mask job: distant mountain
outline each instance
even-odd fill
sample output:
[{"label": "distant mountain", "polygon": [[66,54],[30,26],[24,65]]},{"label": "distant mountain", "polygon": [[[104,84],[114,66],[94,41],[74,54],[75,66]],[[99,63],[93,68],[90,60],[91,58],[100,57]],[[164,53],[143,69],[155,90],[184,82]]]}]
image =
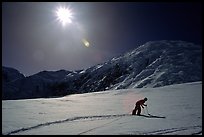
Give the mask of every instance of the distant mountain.
[{"label": "distant mountain", "polygon": [[9,67],[4,67],[3,65],[2,70],[2,82],[8,83],[9,82],[14,81],[21,78],[24,78],[25,76],[17,70]]},{"label": "distant mountain", "polygon": [[7,99],[8,97],[8,99],[15,94],[15,92],[17,89],[18,87],[19,89],[18,85],[11,86],[7,86],[9,82],[10,83],[15,83],[15,81],[19,80],[17,79],[21,79],[25,78],[25,76],[17,70],[9,67],[4,67],[3,65],[2,70],[2,99]]},{"label": "distant mountain", "polygon": [[[51,91],[50,87],[51,88],[62,79],[66,77],[66,75],[70,73],[70,72],[65,70],[62,70],[58,71],[43,71],[38,73],[31,76],[20,78],[15,80],[15,81],[8,82],[4,84],[3,85],[3,99],[12,99],[31,98],[46,97],[53,96],[54,92],[55,91]],[[10,70],[7,70],[8,74]],[[5,80],[3,79],[2,79],[3,81]]]},{"label": "distant mountain", "polygon": [[[50,71],[44,71],[31,76],[7,83],[6,88],[3,90],[4,95],[11,94],[7,92],[11,92],[16,95],[14,98],[24,98],[45,97],[64,95],[75,93],[81,93],[98,91],[102,91],[110,89],[142,88],[149,87],[158,87],[167,85],[198,81],[202,81],[202,46],[183,41],[171,41],[163,40],[161,41],[154,41],[148,42],[144,44],[133,50],[113,59],[101,64],[91,67],[87,69],[75,71],[68,71],[64,70],[52,72]],[[16,91],[9,91],[5,90],[7,88],[11,89],[12,86]],[[6,98],[3,95],[3,99],[11,99],[12,97],[10,96]]]}]

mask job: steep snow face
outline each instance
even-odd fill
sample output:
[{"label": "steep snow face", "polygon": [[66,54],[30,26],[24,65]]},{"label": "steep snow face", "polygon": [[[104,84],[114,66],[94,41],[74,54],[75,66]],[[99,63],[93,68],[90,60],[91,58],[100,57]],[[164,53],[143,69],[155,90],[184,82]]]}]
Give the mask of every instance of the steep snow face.
[{"label": "steep snow face", "polygon": [[113,86],[116,89],[131,87],[131,88],[152,87],[158,87],[167,85],[183,83],[202,80],[202,50],[201,46],[192,44],[193,43],[189,43],[182,41],[167,41],[162,41],[149,42],[141,46],[135,50],[131,52],[126,54],[121,58],[118,59],[119,65],[121,62],[127,64],[128,68],[125,70],[131,70],[129,74],[123,81],[118,83],[117,85]]},{"label": "steep snow face", "polygon": [[[2,101],[2,134],[7,135],[79,135],[77,134],[104,135],[129,135],[133,134],[138,135],[195,135],[197,134],[202,135],[202,82],[192,82],[194,83],[189,83],[173,85],[155,88],[126,89],[120,90],[112,90],[100,92],[70,95],[58,98],[53,98],[45,99],[41,98],[37,99],[13,100],[6,100]],[[148,108],[143,108],[141,114],[147,115],[146,117],[140,116],[132,116],[131,113],[137,100],[144,98],[145,97],[149,98],[146,103]],[[147,117],[149,113],[156,117]]]},{"label": "steep snow face", "polygon": [[167,85],[198,81],[202,80],[202,50],[201,46],[186,42],[182,41],[168,41],[165,40],[161,41],[148,42],[134,50],[123,55],[118,57],[116,57],[109,61],[90,68],[85,70],[80,75],[80,81],[84,81],[78,85],[78,82],[76,87],[82,87],[77,89],[77,90],[89,92],[92,91],[98,91],[110,89],[140,88],[145,87],[158,87]]},{"label": "steep snow face", "polygon": [[12,82],[8,85],[2,89],[8,89],[6,93],[7,94],[11,95],[15,94],[15,98],[21,98],[46,97],[64,95],[75,93],[82,93],[98,91],[102,91],[112,89],[140,88],[149,87],[159,87],[167,85],[198,81],[202,81],[202,48],[200,45],[196,45],[192,43],[181,41],[171,41],[164,40],[160,41],[154,41],[148,42],[132,51],[128,52],[123,55],[114,58],[104,63],[91,67],[87,69],[75,71],[67,71],[63,70],[57,71],[43,71],[31,76]]}]

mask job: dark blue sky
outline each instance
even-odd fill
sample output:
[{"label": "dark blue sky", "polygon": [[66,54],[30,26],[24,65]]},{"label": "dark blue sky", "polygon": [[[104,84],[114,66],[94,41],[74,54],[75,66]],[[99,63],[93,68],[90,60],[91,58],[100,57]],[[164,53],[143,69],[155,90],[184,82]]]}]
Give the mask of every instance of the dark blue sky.
[{"label": "dark blue sky", "polygon": [[[202,3],[177,3],[139,2],[130,3],[118,2],[75,2],[70,3],[48,2],[4,2],[2,5],[2,65],[15,68],[17,69],[26,75],[31,75],[43,70],[58,70],[62,69],[69,70],[77,70],[90,67],[108,60],[113,57],[131,50],[142,44],[149,41],[162,40],[182,40],[202,45]],[[57,21],[55,11],[58,6],[66,6],[72,9],[73,13],[73,22],[64,27]],[[89,40],[90,47],[85,47],[81,41],[83,39]]]}]

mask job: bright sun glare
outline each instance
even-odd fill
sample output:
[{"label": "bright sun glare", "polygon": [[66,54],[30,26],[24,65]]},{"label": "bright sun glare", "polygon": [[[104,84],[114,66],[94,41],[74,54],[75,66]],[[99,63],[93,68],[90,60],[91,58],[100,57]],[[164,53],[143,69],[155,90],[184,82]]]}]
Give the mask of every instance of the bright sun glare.
[{"label": "bright sun glare", "polygon": [[56,11],[57,16],[57,20],[61,23],[62,23],[63,27],[64,26],[69,23],[72,23],[72,20],[73,14],[70,8],[63,7],[59,7]]},{"label": "bright sun glare", "polygon": [[[64,7],[60,6],[55,10],[56,18],[57,16],[57,21],[59,21],[62,25],[63,27],[67,25],[68,24],[73,22],[73,12],[69,6],[68,7],[62,6]],[[88,48],[90,47],[90,44],[88,40],[84,38],[82,40],[83,45]],[[77,24],[76,22],[75,25]]]}]

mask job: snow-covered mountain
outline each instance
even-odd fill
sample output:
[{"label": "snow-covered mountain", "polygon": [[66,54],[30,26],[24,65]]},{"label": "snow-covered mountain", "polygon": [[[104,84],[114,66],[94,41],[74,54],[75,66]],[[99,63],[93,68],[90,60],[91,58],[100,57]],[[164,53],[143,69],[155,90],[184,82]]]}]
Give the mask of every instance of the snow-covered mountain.
[{"label": "snow-covered mountain", "polygon": [[128,52],[123,55],[114,58],[108,61],[89,68],[87,69],[75,71],[69,71],[63,70],[54,72],[48,71],[44,71],[31,76],[7,83],[3,91],[4,94],[3,99],[31,98],[38,97],[46,97],[64,95],[75,93],[81,93],[107,90],[114,89],[140,88],[145,87],[158,87],[167,85],[198,81],[202,81],[202,46],[183,41],[171,41],[163,40],[161,41],[154,41],[148,42],[140,46],[132,51]]},{"label": "snow-covered mountain", "polygon": [[[79,72],[80,78],[79,90],[91,91],[95,91],[111,89],[138,88],[145,87],[156,87],[174,84],[184,83],[189,82],[198,81],[202,80],[202,50],[201,46],[186,42],[182,41],[162,41],[148,42],[134,50],[118,57],[116,57],[109,61]],[[68,76],[67,79],[71,79]]]},{"label": "snow-covered mountain", "polygon": [[2,70],[2,99],[7,99],[8,97],[8,99],[13,96],[15,96],[15,92],[19,87],[19,85],[9,86],[8,87],[9,83],[16,83],[16,81],[18,81],[20,79],[24,79],[25,77],[24,75],[17,70],[13,68],[8,67],[4,67],[3,65]]},{"label": "snow-covered mountain", "polygon": [[[67,74],[71,73],[70,72],[65,70],[61,70],[57,71],[43,71],[38,73],[31,76],[21,78],[17,79],[14,81],[3,84],[3,99],[15,99],[30,98],[47,97],[52,96],[54,95],[54,91],[53,91],[49,88],[53,88],[57,83],[58,85],[58,81],[65,78]],[[9,72],[9,70],[6,71]]]}]

